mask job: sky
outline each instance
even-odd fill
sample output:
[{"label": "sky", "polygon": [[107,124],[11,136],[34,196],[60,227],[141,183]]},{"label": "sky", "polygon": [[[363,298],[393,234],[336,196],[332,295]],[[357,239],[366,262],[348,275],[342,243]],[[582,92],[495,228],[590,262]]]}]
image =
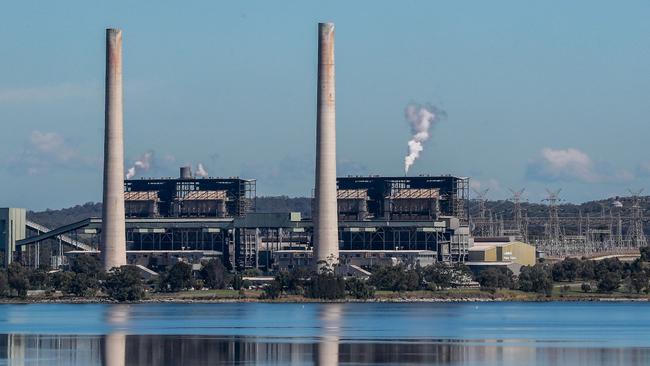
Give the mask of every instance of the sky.
[{"label": "sky", "polygon": [[[317,22],[330,21],[336,23],[337,147],[339,175],[403,175],[406,155],[420,116],[430,125],[409,174],[449,174],[470,177],[474,190],[488,189],[487,198],[501,199],[524,187],[529,202],[539,202],[550,191],[562,190],[560,196],[571,203],[627,194],[650,186],[650,159],[645,148],[650,129],[650,1],[455,1],[187,1],[84,1],[6,1],[0,9],[0,127],[0,205],[32,209],[59,208],[101,199],[104,108],[105,27],[123,29],[125,169],[135,167],[135,177],[177,176],[179,165],[202,166],[209,176],[256,178],[258,195],[308,196],[312,193],[315,154]],[[412,112],[415,107],[435,111],[434,119]]]}]

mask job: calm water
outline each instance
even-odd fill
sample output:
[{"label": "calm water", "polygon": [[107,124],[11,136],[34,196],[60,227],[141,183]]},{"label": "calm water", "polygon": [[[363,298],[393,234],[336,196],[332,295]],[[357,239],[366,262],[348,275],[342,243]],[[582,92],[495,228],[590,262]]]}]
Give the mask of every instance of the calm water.
[{"label": "calm water", "polygon": [[250,364],[372,364],[511,365],[650,365],[650,303],[505,303],[397,304],[253,304],[149,304],[127,305],[64,305],[60,304],[0,305],[0,364],[19,365],[181,365]]}]

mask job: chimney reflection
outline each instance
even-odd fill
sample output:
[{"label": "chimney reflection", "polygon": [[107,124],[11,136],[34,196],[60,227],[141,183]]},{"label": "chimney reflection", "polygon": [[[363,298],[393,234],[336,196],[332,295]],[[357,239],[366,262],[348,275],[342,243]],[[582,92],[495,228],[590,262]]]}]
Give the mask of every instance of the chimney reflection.
[{"label": "chimney reflection", "polygon": [[104,338],[102,344],[102,364],[106,366],[124,366],[126,361],[126,334],[123,329],[128,323],[130,315],[130,305],[109,305],[105,314],[105,321],[110,328],[109,332]]},{"label": "chimney reflection", "polygon": [[338,365],[339,361],[339,343],[341,335],[341,323],[343,308],[343,304],[324,304],[319,311],[320,326],[322,333],[319,344],[317,345],[316,364],[319,365]]}]

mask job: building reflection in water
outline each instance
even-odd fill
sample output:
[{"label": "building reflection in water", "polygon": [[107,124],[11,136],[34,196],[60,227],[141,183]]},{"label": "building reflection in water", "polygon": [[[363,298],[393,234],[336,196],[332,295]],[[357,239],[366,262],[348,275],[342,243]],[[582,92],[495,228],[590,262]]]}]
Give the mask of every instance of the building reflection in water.
[{"label": "building reflection in water", "polygon": [[609,365],[613,364],[650,365],[650,350],[643,348],[585,348],[537,346],[533,344],[510,345],[506,343],[480,342],[439,342],[396,340],[392,342],[357,341],[337,343],[334,336],[320,343],[286,340],[259,339],[252,337],[227,337],[182,335],[126,335],[119,333],[105,336],[8,335],[0,336],[0,341],[3,345],[0,357],[13,365],[129,365],[159,365],[270,364],[316,364],[320,365],[349,364],[440,364],[444,365],[483,364],[516,365],[527,364],[550,365]]},{"label": "building reflection in water", "polygon": [[0,364],[23,365],[107,365],[111,366],[140,365],[287,364],[308,364],[325,365],[348,364],[440,364],[445,365],[484,364],[515,365],[528,364],[549,365],[568,364],[607,365],[611,364],[650,365],[650,348],[602,348],[524,340],[481,340],[385,339],[386,334],[378,334],[374,337],[357,337],[345,327],[345,304],[328,304],[318,308],[314,315],[318,320],[315,330],[315,337],[277,338],[241,336],[192,335],[140,335],[128,334],[139,331],[129,327],[131,308],[127,305],[107,306],[104,315],[107,326],[106,335],[59,335],[13,334],[0,335]]}]

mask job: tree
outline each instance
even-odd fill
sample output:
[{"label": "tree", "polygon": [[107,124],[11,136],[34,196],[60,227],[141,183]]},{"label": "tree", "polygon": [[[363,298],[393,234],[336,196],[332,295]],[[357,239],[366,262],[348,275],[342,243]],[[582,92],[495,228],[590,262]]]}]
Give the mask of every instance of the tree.
[{"label": "tree", "polygon": [[553,281],[546,266],[542,264],[536,264],[533,266],[525,266],[521,268],[518,280],[518,286],[520,290],[527,292],[533,292],[544,293],[550,296],[553,286]]},{"label": "tree", "polygon": [[184,262],[177,262],[167,271],[161,276],[160,289],[163,291],[175,292],[192,287],[192,267],[188,264]]},{"label": "tree", "polygon": [[72,272],[64,271],[60,271],[55,273],[51,277],[51,284],[54,289],[60,291],[65,292],[69,292],[68,290],[71,284],[74,280],[76,275]]},{"label": "tree", "polygon": [[647,247],[641,247],[640,250],[640,260],[644,262],[650,262],[650,246],[645,246]]},{"label": "tree", "polygon": [[312,298],[327,299],[331,300],[336,299],[340,299],[345,297],[345,282],[342,276],[337,275],[332,272],[326,272],[324,271],[310,278],[307,294],[307,296]]},{"label": "tree", "polygon": [[282,292],[282,287],[278,280],[273,280],[271,283],[264,287],[264,291],[262,295],[262,298],[267,299],[275,299],[279,298]]},{"label": "tree", "polygon": [[421,288],[422,281],[419,269],[406,269],[406,267],[400,264],[396,266],[380,266],[374,267],[371,271],[372,273],[369,280],[369,284],[381,290],[402,291],[413,291]]},{"label": "tree", "polygon": [[481,271],[477,277],[477,281],[483,289],[494,290],[499,288],[510,289],[514,287],[514,275],[510,269],[503,267],[493,267]]},{"label": "tree", "polygon": [[452,281],[453,277],[452,268],[442,263],[435,263],[434,265],[430,265],[423,268],[423,278],[426,283],[428,283],[428,287],[433,290],[440,288],[447,288],[451,286]]},{"label": "tree", "polygon": [[29,282],[28,277],[30,272],[25,268],[18,262],[12,262],[8,267],[7,272],[8,282],[10,289],[14,290],[21,297],[25,297],[29,288]]},{"label": "tree", "polygon": [[239,274],[237,273],[233,276],[232,281],[232,286],[234,290],[239,290],[243,288],[243,277]]},{"label": "tree", "polygon": [[583,280],[590,280],[594,279],[595,275],[595,266],[593,261],[591,260],[582,260],[580,269],[578,275],[578,277],[582,279]]},{"label": "tree", "polygon": [[204,264],[204,265],[200,272],[200,276],[206,286],[211,289],[221,289],[225,287],[225,274],[226,270],[224,266],[220,260],[213,259]]},{"label": "tree", "polygon": [[106,291],[109,297],[120,302],[125,301],[136,301],[141,300],[144,296],[144,290],[138,269],[133,266],[126,265],[118,268],[113,268],[106,277],[105,286]]},{"label": "tree", "polygon": [[345,281],[346,290],[351,296],[357,299],[369,299],[374,297],[374,288],[369,285],[367,281],[354,277],[353,277]]},{"label": "tree", "polygon": [[75,273],[73,279],[69,283],[65,291],[69,293],[73,294],[77,296],[91,296],[95,295],[99,287],[99,283],[97,279],[87,274],[83,273]]},{"label": "tree", "polygon": [[96,279],[100,278],[102,273],[104,272],[100,262],[95,256],[89,255],[78,255],[72,262],[70,268],[71,271],[78,274],[82,273],[88,276]]},{"label": "tree", "polygon": [[608,272],[612,272],[617,273],[621,275],[623,269],[623,265],[618,258],[606,258],[599,261],[595,264],[594,270],[596,279],[600,279],[604,277]]},{"label": "tree", "polygon": [[587,293],[591,291],[591,285],[589,283],[585,282],[581,284],[581,290],[585,293]]},{"label": "tree", "polygon": [[6,272],[2,271],[0,271],[0,296],[6,296],[9,292],[9,285],[7,276]]},{"label": "tree", "polygon": [[618,289],[619,285],[620,287],[621,278],[620,274],[616,272],[608,272],[601,276],[598,282],[597,287],[600,292],[610,293]]},{"label": "tree", "polygon": [[573,281],[579,277],[582,267],[582,260],[575,258],[566,258],[562,261],[554,264],[552,268],[552,277],[554,281]]},{"label": "tree", "polygon": [[34,290],[47,290],[50,286],[50,277],[44,270],[39,268],[39,269],[29,272],[29,278],[30,288]]},{"label": "tree", "polygon": [[648,275],[645,271],[641,270],[637,271],[631,273],[630,278],[629,277],[631,289],[633,289],[638,295],[643,289],[648,287],[649,281]]},{"label": "tree", "polygon": [[316,273],[306,268],[299,268],[294,269],[290,271],[282,271],[277,274],[275,279],[278,281],[281,287],[286,293],[300,295],[304,294],[305,290],[305,284],[309,278]]}]

